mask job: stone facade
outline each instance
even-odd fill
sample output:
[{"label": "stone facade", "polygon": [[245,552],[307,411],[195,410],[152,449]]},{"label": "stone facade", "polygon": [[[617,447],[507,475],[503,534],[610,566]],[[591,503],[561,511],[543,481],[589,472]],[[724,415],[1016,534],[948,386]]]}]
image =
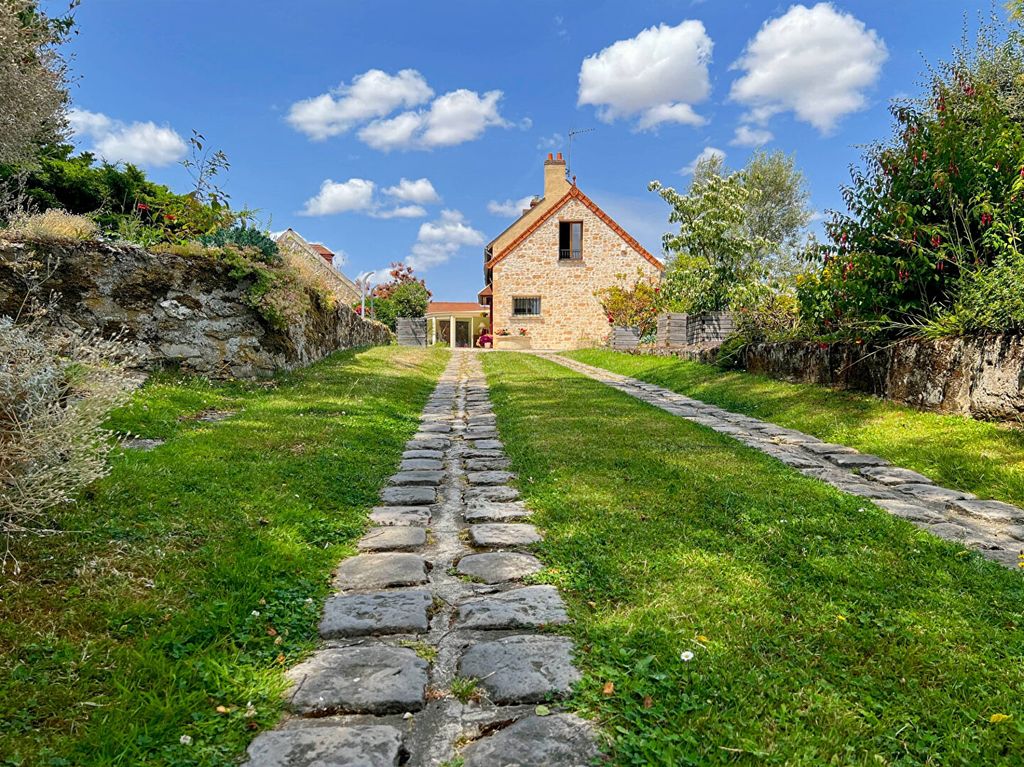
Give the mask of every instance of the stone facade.
[{"label": "stone facade", "polygon": [[[488,246],[488,273],[492,290],[493,329],[508,329],[514,334],[525,327],[533,349],[569,349],[605,344],[611,328],[595,292],[620,283],[620,275],[631,281],[640,275],[657,278],[664,267],[619,227],[576,187],[566,182],[564,161],[550,157],[545,164],[545,197]],[[559,259],[559,223],[582,221],[582,259]],[[536,316],[513,315],[514,298],[540,298],[540,314]]]},{"label": "stone facade", "polygon": [[61,295],[54,322],[109,334],[121,332],[134,344],[147,369],[169,364],[212,377],[266,377],[280,370],[302,367],[339,349],[390,342],[390,332],[382,324],[364,320],[343,304],[325,307],[314,292],[309,295],[311,308],[283,330],[272,326],[245,302],[251,279],[236,279],[227,264],[203,257],[151,253],[135,245],[95,242],[31,243],[0,240],[0,315],[16,315],[25,290],[12,267],[30,250],[52,265],[53,273],[44,287]]}]

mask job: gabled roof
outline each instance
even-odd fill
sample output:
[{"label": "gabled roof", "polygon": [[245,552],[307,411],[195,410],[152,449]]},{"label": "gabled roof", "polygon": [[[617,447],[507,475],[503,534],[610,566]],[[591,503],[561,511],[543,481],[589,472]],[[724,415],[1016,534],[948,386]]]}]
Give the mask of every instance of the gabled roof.
[{"label": "gabled roof", "polygon": [[577,200],[590,210],[617,234],[635,251],[658,269],[664,269],[662,262],[653,256],[637,241],[630,235],[577,187],[573,185],[566,194],[546,211],[517,237],[500,253],[485,264],[485,268],[491,268],[511,253],[556,213],[573,199]]}]

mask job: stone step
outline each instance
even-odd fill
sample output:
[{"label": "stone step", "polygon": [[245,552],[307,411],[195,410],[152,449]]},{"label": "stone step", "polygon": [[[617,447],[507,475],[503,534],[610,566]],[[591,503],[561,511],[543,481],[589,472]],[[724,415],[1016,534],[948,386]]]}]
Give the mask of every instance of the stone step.
[{"label": "stone step", "polygon": [[422,458],[411,458],[402,460],[399,467],[402,471],[424,470],[431,471],[439,471],[443,470],[444,465],[442,460]]},{"label": "stone step", "polygon": [[450,433],[452,431],[452,427],[450,424],[436,421],[422,423],[419,427],[419,432],[425,433],[444,434]]},{"label": "stone step", "polygon": [[507,468],[510,463],[509,459],[500,457],[494,458],[470,458],[465,461],[465,467],[467,471],[471,472],[501,470]]},{"label": "stone step", "polygon": [[376,507],[371,511],[370,519],[375,525],[388,526],[424,526],[429,524],[431,519],[430,508],[425,506],[384,506]]},{"label": "stone step", "polygon": [[248,758],[243,767],[350,767],[355,764],[364,767],[394,767],[402,762],[404,755],[401,730],[391,725],[314,726],[263,732],[253,740],[247,751]]},{"label": "stone step", "polygon": [[580,676],[572,662],[572,641],[564,637],[544,635],[518,635],[491,641],[477,642],[466,649],[459,660],[458,669],[459,676],[477,679],[491,701],[498,704],[536,703],[568,695]]},{"label": "stone step", "polygon": [[565,606],[555,587],[548,585],[537,585],[518,588],[493,595],[469,600],[458,606],[457,615],[457,626],[461,628],[488,630],[530,628],[537,628],[548,625],[560,625],[568,622]]},{"label": "stone step", "polygon": [[859,471],[861,475],[886,485],[921,484],[933,484],[931,479],[917,472],[894,466],[882,466],[878,467],[866,467]]},{"label": "stone step", "polygon": [[424,459],[443,460],[443,451],[439,450],[421,449],[407,449],[402,454],[402,459]]},{"label": "stone step", "polygon": [[585,767],[594,763],[600,755],[595,727],[587,721],[573,714],[555,714],[543,717],[528,716],[495,733],[472,742],[462,750],[463,767],[497,767],[513,765],[517,767]]},{"label": "stone step", "polygon": [[340,713],[390,714],[417,711],[423,707],[428,679],[428,664],[411,649],[378,645],[379,646],[331,648],[321,650],[288,672],[287,677],[295,685],[288,704],[295,713],[318,716]]},{"label": "stone step", "polygon": [[432,594],[423,588],[415,590],[331,597],[327,600],[319,627],[321,638],[330,639],[374,635],[424,633],[429,629],[429,615],[432,602]]},{"label": "stone step", "polygon": [[503,443],[497,439],[478,439],[473,442],[473,448],[477,450],[503,450]]},{"label": "stone step", "polygon": [[527,546],[537,543],[543,539],[532,524],[518,523],[485,523],[472,525],[469,529],[469,537],[472,545],[479,547],[496,548]]},{"label": "stone step", "polygon": [[401,526],[372,527],[359,542],[358,547],[361,551],[371,552],[394,551],[406,551],[423,546],[426,542],[426,531],[421,527]]},{"label": "stone step", "polygon": [[448,438],[436,437],[422,437],[424,438],[415,437],[405,444],[406,450],[443,450],[448,447],[451,441]]},{"label": "stone step", "polygon": [[471,554],[460,559],[456,569],[459,574],[490,584],[519,580],[542,570],[544,566],[532,555],[513,552],[491,552],[493,553]]},{"label": "stone step", "polygon": [[427,581],[427,565],[422,556],[410,553],[380,553],[378,554],[360,554],[343,561],[336,570],[336,578],[339,588],[347,590],[363,590],[420,585]]},{"label": "stone step", "polygon": [[929,501],[946,502],[977,498],[976,496],[965,492],[954,490],[931,484],[920,484],[913,483],[894,486],[894,489],[919,499]]}]

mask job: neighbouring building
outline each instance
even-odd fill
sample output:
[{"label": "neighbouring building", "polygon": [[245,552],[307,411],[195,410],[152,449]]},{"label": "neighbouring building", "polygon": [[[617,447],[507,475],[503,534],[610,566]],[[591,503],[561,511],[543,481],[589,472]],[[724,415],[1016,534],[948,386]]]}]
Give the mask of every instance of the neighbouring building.
[{"label": "neighbouring building", "polygon": [[321,243],[310,243],[292,229],[288,228],[282,232],[272,233],[271,237],[275,240],[282,251],[296,258],[298,263],[320,276],[333,291],[340,301],[347,305],[351,305],[361,297],[355,284],[334,265],[335,253]]},{"label": "neighbouring building", "polygon": [[[482,331],[490,327],[488,306],[470,302],[430,302],[426,314],[426,324],[427,341],[431,346],[440,342],[448,346],[461,347],[474,347]],[[450,343],[453,337],[456,344]]]},{"label": "neighbouring building", "polygon": [[603,344],[611,329],[595,292],[619,283],[619,274],[634,280],[639,272],[657,278],[665,267],[576,186],[575,180],[567,180],[565,163],[560,152],[556,157],[550,153],[544,163],[544,197],[534,200],[518,219],[484,248],[485,287],[478,295],[481,304],[489,305],[497,349],[502,347],[503,332],[519,340],[523,329],[533,349],[568,349]]}]

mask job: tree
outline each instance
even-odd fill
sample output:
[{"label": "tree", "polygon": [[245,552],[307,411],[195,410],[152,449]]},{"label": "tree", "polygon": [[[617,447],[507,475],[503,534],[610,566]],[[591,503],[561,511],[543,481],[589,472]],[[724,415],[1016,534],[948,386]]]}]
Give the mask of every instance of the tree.
[{"label": "tree", "polygon": [[744,187],[749,191],[745,206],[745,227],[750,239],[761,241],[766,247],[755,256],[763,263],[767,277],[788,282],[804,268],[803,257],[807,242],[806,230],[811,218],[808,193],[804,176],[796,167],[794,158],[779,151],[771,153],[758,151],[748,162],[741,172]]},{"label": "tree", "polygon": [[394,330],[398,317],[421,317],[425,316],[431,294],[422,278],[416,278],[412,268],[400,262],[393,262],[389,273],[391,278],[388,282],[378,285],[373,291],[373,309],[375,318]]},{"label": "tree", "polygon": [[59,139],[66,129],[66,108],[68,103],[66,65],[56,48],[71,30],[71,18],[50,18],[39,10],[34,0],[0,0],[0,165],[32,166],[38,147],[47,142]]},{"label": "tree", "polygon": [[676,311],[698,313],[723,310],[729,306],[732,292],[737,285],[761,277],[757,255],[768,248],[768,243],[752,233],[746,225],[750,193],[744,185],[741,173],[723,174],[720,158],[709,158],[698,163],[691,186],[685,195],[656,181],[651,182],[649,189],[658,193],[671,207],[668,222],[679,225],[678,233],[663,235],[663,247],[670,256],[663,292],[666,307]]}]

